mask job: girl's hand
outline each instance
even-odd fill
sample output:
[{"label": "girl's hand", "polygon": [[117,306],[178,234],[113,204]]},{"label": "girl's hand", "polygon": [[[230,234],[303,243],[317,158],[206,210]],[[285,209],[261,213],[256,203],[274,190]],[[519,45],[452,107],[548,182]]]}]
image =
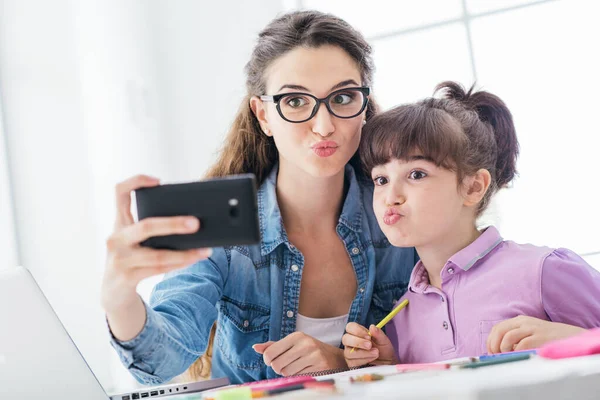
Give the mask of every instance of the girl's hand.
[{"label": "girl's hand", "polygon": [[347,366],[341,349],[324,343],[312,337],[301,332],[295,332],[276,342],[271,341],[264,343],[256,344],[252,346],[256,352],[263,355],[263,359],[266,365],[272,367],[275,372],[281,375],[286,376],[295,375],[301,373],[317,372],[331,369],[346,368]]},{"label": "girl's hand", "polygon": [[503,321],[495,325],[492,329],[487,339],[487,352],[490,354],[531,349],[536,349],[547,342],[572,336],[585,331],[585,329],[570,325],[538,319],[533,317],[523,316],[519,316],[514,318]]},{"label": "girl's hand", "polygon": [[375,325],[371,325],[369,330],[356,323],[352,322],[347,324],[346,329],[346,333],[342,338],[342,342],[345,347],[344,352],[344,356],[349,367],[361,366],[369,363],[377,365],[389,365],[398,363],[395,351],[390,340],[381,329],[377,328]]}]

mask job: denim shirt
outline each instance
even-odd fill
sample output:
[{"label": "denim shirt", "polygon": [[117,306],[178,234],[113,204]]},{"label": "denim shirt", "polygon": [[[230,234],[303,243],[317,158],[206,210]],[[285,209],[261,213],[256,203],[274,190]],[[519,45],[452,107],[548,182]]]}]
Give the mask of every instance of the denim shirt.
[{"label": "denim shirt", "polygon": [[[112,337],[111,341],[121,360],[139,382],[146,384],[161,384],[182,373],[205,351],[213,323],[217,321],[217,331],[213,348],[212,377],[228,376],[232,384],[277,377],[272,368],[265,365],[261,355],[252,350],[252,345],[268,341],[278,341],[295,331],[304,261],[302,253],[291,244],[285,231],[276,196],[276,182],[278,169],[276,165],[258,190],[258,204],[261,240],[259,245],[215,248],[210,258],[169,274],[156,286],[146,307],[147,319],[141,332],[133,340],[121,342]],[[367,326],[380,320],[391,310],[394,302],[405,293],[417,256],[414,248],[398,248],[391,246],[379,228],[372,209],[372,183],[363,179],[359,180],[351,166],[346,165],[345,177],[348,190],[336,230],[346,249],[356,275],[357,291],[350,307],[348,320]]]}]

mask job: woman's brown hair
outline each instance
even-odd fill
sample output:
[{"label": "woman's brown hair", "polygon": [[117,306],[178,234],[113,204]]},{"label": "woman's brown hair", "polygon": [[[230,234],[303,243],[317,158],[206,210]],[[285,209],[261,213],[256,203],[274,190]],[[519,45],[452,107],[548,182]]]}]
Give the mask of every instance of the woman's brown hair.
[{"label": "woman's brown hair", "polygon": [[492,178],[492,183],[478,207],[478,215],[485,210],[492,196],[498,189],[506,186],[516,176],[516,162],[519,151],[519,146],[511,113],[503,101],[495,95],[485,91],[474,91],[474,85],[467,92],[460,84],[453,82],[444,82],[436,86],[435,93],[440,92],[444,95],[440,98],[428,98],[413,104],[400,105],[374,117],[364,126],[359,149],[364,171],[370,175],[372,169],[393,159],[405,160],[416,151],[433,160],[437,165],[457,172],[459,183],[466,176],[474,175],[480,168],[488,170]]},{"label": "woman's brown hair", "polygon": [[[262,131],[259,124],[250,107],[250,99],[254,96],[265,95],[266,85],[265,72],[271,63],[288,52],[300,46],[315,48],[325,45],[334,45],[344,50],[356,63],[361,73],[362,85],[370,87],[374,69],[370,46],[359,32],[343,20],[332,15],[314,11],[299,11],[283,15],[275,19],[260,32],[249,62],[245,65],[247,95],[243,99],[238,112],[227,135],[217,160],[207,173],[206,177],[219,177],[233,174],[254,173],[260,186],[278,160],[278,152],[272,137],[268,137]],[[216,329],[213,325],[206,352],[187,371],[188,376],[194,380],[209,377],[213,344]],[[366,116],[367,121],[376,112],[376,104],[371,99],[367,107]],[[349,161],[359,168],[358,153]]]}]

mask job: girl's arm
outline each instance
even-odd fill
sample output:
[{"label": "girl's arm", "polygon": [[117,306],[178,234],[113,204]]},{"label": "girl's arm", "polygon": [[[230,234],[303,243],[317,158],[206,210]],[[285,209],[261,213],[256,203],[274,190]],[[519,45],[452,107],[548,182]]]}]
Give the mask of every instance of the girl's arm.
[{"label": "girl's arm", "polygon": [[600,273],[594,269],[575,253],[566,249],[556,249],[544,261],[542,268],[541,285],[541,298],[544,309],[550,321],[526,316],[521,316],[504,321],[494,326],[487,340],[487,351],[491,354],[503,352],[531,349],[539,347],[547,342],[560,339],[578,334],[589,328],[600,327]]},{"label": "girl's arm", "polygon": [[543,265],[541,283],[542,302],[545,310],[551,321],[558,322],[588,328],[600,327],[600,273],[589,265],[586,261],[572,251],[565,249],[557,249],[546,258]]}]

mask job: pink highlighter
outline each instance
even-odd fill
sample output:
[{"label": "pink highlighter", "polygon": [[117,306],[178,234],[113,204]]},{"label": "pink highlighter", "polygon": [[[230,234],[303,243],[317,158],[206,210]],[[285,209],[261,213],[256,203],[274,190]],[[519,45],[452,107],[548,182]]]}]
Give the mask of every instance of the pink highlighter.
[{"label": "pink highlighter", "polygon": [[238,386],[251,388],[253,390],[273,390],[295,385],[300,384],[311,382],[315,382],[316,378],[309,376],[301,375],[303,376],[296,376],[282,377],[262,380],[260,381],[249,382],[238,385]]},{"label": "pink highlighter", "polygon": [[437,363],[417,363],[415,364],[399,364],[395,365],[397,371],[400,372],[422,371],[429,370],[443,370],[451,368],[449,364]]},{"label": "pink highlighter", "polygon": [[539,348],[537,352],[538,355],[545,358],[556,359],[583,356],[595,354],[600,354],[600,328],[596,328],[587,331],[578,335],[563,339],[550,342]]}]

